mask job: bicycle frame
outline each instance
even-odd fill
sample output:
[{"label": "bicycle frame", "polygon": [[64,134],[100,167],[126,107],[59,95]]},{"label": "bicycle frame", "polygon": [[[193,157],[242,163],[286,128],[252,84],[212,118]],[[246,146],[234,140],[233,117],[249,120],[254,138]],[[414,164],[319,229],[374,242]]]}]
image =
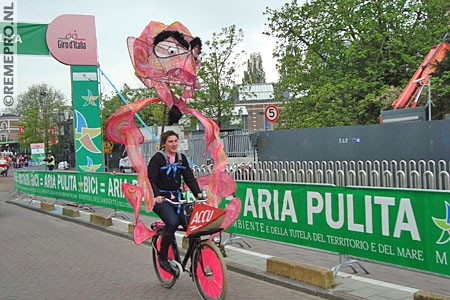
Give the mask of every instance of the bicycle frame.
[{"label": "bicycle frame", "polygon": [[[196,249],[198,249],[200,245],[203,240],[202,237],[205,236],[209,236],[218,232],[223,231],[223,228],[212,228],[214,229],[202,230],[198,231],[187,236],[189,243],[188,248],[184,257],[183,261],[181,261],[180,250],[179,252],[178,244],[176,238],[172,239],[172,243],[174,254],[174,260],[178,262],[182,267],[182,271],[187,272],[190,274],[192,273],[190,269],[186,269],[187,263],[191,260],[194,253]],[[157,234],[154,236],[159,236],[161,233],[164,227],[161,222],[156,222],[152,224],[153,228],[157,230]],[[152,242],[152,248],[157,246]]]},{"label": "bicycle frame", "polygon": [[[156,232],[152,239],[153,255],[153,261],[156,274],[162,286],[166,288],[171,288],[180,276],[182,272],[187,272],[194,282],[201,298],[205,300],[221,300],[225,299],[227,291],[227,286],[226,265],[220,249],[220,241],[210,241],[210,237],[224,230],[221,228],[211,228],[199,229],[186,236],[189,242],[184,258],[182,261],[177,241],[175,237],[172,240],[168,255],[169,257],[169,264],[174,268],[178,269],[179,272],[168,272],[160,266],[158,260],[161,235],[165,226],[163,222],[159,221],[151,225]],[[203,211],[200,207],[199,214]],[[192,262],[188,265],[188,261]]]},{"label": "bicycle frame", "polygon": [[184,270],[187,263],[190,259],[191,260],[195,250],[199,248],[202,240],[201,237],[204,236],[208,236],[218,232],[222,232],[223,228],[213,228],[215,229],[203,230],[199,231],[192,234],[186,237],[189,239],[189,245],[185,256],[182,263],[181,264]]}]

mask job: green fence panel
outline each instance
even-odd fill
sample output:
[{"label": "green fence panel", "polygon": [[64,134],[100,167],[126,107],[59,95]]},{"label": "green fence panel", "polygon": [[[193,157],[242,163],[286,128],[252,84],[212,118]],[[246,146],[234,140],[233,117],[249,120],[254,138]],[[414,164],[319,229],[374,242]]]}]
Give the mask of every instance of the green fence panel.
[{"label": "green fence panel", "polygon": [[138,184],[136,175],[101,173],[89,173],[69,172],[65,171],[61,172],[37,171],[15,171],[15,188],[19,191],[45,197],[71,201],[79,203],[95,205],[130,212],[134,211],[124,196],[121,187],[122,183]]},{"label": "green fence panel", "polygon": [[236,195],[242,200],[242,209],[240,217],[229,230],[230,232],[319,249],[442,274],[450,275],[449,259],[450,253],[450,192],[401,189],[367,188],[357,187],[342,187],[323,185],[289,184],[264,182],[239,182]]}]

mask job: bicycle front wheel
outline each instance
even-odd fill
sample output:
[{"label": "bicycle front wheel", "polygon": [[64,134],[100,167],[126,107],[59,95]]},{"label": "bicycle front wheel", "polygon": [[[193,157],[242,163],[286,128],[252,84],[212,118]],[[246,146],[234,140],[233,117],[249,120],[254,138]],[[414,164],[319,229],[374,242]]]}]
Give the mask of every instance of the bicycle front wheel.
[{"label": "bicycle front wheel", "polygon": [[[152,237],[152,256],[154,269],[158,279],[163,287],[167,288],[171,288],[176,282],[177,278],[175,276],[161,268],[161,267],[158,261],[158,251],[160,250],[161,236],[162,235],[158,234]],[[173,244],[169,246],[168,257],[170,260],[175,258],[174,248]]]},{"label": "bicycle front wheel", "polygon": [[200,247],[195,252],[193,255],[193,277],[198,291],[203,300],[214,300],[225,299],[227,291],[226,265],[224,259],[216,245],[210,241],[206,241],[201,243]]}]

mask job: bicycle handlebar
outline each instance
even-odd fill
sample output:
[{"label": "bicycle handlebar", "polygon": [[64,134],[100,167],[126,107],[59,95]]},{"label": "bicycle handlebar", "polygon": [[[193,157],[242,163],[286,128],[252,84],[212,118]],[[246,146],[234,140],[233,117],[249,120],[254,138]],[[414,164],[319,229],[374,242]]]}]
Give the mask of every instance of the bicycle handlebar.
[{"label": "bicycle handlebar", "polygon": [[186,200],[182,200],[174,201],[168,198],[164,198],[164,202],[165,201],[171,204],[176,205],[180,205],[188,203],[206,203],[207,200],[205,199],[200,199],[190,202],[189,202]]}]

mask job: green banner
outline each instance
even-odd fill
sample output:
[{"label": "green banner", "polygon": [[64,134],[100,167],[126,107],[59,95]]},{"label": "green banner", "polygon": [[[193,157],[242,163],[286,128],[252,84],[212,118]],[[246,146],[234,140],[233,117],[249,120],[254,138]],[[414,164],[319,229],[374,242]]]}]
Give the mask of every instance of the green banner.
[{"label": "green banner", "polygon": [[[17,45],[17,50],[16,54],[39,55],[50,55],[46,40],[46,35],[48,24],[41,24],[19,23],[13,23],[14,27],[16,31],[11,38],[12,42]],[[0,28],[4,29],[12,25],[9,23],[0,22]],[[0,31],[4,33],[4,30]]]},{"label": "green banner", "polygon": [[40,196],[67,200],[79,203],[95,205],[130,212],[134,212],[131,206],[126,199],[122,192],[122,183],[138,184],[136,175],[119,174],[99,173],[60,172],[40,171],[24,171],[16,170],[15,175],[15,188],[20,191]]},{"label": "green banner", "polygon": [[[278,183],[238,182],[236,195],[242,199],[242,209],[239,219],[226,231],[260,238],[329,251],[446,275],[450,275],[450,192],[398,189],[341,187],[322,185],[286,184]],[[15,186],[17,190],[43,196],[102,206],[132,212],[133,210],[122,193],[121,186],[124,181],[135,185],[137,181],[136,175],[96,173],[60,172],[37,171],[33,172],[15,171]],[[223,200],[221,206],[225,206],[227,201]]]},{"label": "green banner", "polygon": [[361,188],[294,184],[239,182],[236,195],[242,199],[242,209],[240,217],[229,230],[231,232],[334,252],[442,274],[450,275],[450,206],[448,201],[450,192]]},{"label": "green banner", "polygon": [[98,89],[98,81],[97,66],[71,66],[72,92],[74,115],[74,124],[75,146],[77,171],[82,172],[104,172],[102,134],[100,116],[100,99]]}]

